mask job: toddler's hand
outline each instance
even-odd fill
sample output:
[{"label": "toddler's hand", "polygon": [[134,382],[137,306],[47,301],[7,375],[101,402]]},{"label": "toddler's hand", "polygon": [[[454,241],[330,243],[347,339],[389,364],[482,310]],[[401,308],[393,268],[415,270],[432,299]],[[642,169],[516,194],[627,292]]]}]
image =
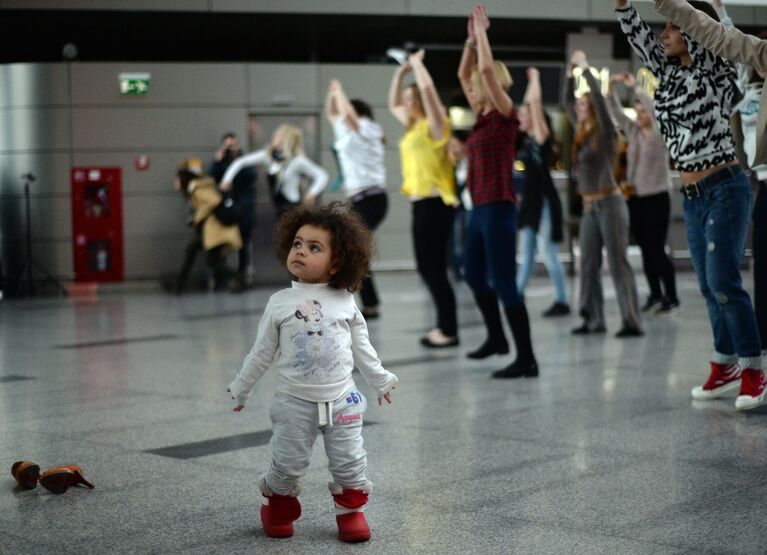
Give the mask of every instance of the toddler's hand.
[{"label": "toddler's hand", "polygon": [[[382,396],[378,396],[378,406],[382,405],[382,399],[386,400],[387,403],[390,404],[392,403],[391,398],[391,392],[388,392]],[[392,390],[396,389],[392,386]]]},{"label": "toddler's hand", "polygon": [[[233,412],[240,412],[244,407],[244,405],[242,405],[238,404],[233,410]],[[231,394],[231,392],[230,388],[227,388],[227,392]],[[236,399],[233,395],[231,399],[236,400]]]}]

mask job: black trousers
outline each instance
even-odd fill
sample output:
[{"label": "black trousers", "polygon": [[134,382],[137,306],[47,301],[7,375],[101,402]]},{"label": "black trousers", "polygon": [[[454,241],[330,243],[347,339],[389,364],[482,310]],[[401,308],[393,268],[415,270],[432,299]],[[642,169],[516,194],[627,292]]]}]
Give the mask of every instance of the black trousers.
[{"label": "black trousers", "polygon": [[[362,218],[370,230],[373,231],[377,228],[386,216],[388,209],[388,199],[387,194],[382,192],[364,198],[357,202],[352,202],[352,207]],[[370,308],[378,306],[379,300],[372,276],[371,272],[363,281],[360,292],[363,306]]]},{"label": "black trousers", "polygon": [[[206,251],[206,262],[213,271],[218,282],[219,278],[225,286],[227,278],[236,280],[240,285],[244,284],[241,274],[226,265],[227,250],[223,245]],[[203,251],[203,244],[201,232],[197,230],[194,239],[188,243],[185,252],[184,260],[176,282],[176,291],[180,292],[184,290],[198,254]]]},{"label": "black trousers", "polygon": [[238,224],[241,236],[242,243],[242,247],[238,253],[238,272],[244,276],[246,272],[249,264],[252,251],[252,243],[253,231],[255,223],[255,197],[240,198],[235,200],[240,211],[240,218]]},{"label": "black trousers", "polygon": [[762,349],[767,351],[767,181],[760,182],[753,213],[753,241],[752,245],[754,270],[754,300],[755,310],[760,336]]},{"label": "black trousers", "polygon": [[456,302],[454,293],[448,277],[448,249],[455,212],[454,208],[446,205],[437,197],[412,202],[412,231],[417,268],[420,275],[426,284],[437,310],[437,326],[446,336],[457,336]]},{"label": "black trousers", "polygon": [[643,262],[643,268],[650,290],[650,295],[655,298],[664,298],[673,302],[678,302],[674,269],[671,261],[665,250],[669,226],[671,206],[669,192],[642,197],[635,197],[628,200],[631,231],[641,250]]}]

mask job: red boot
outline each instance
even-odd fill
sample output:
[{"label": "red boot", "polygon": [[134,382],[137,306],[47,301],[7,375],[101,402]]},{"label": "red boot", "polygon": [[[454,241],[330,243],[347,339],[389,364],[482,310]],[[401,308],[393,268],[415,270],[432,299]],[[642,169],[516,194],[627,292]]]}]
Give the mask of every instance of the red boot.
[{"label": "red boot", "polygon": [[367,502],[370,486],[363,489],[345,488],[331,483],[330,487],[337,509],[342,514],[337,514],[336,519],[339,532],[339,537],[341,541],[353,543],[367,541],[372,537],[362,509]]},{"label": "red boot", "polygon": [[262,493],[268,500],[268,505],[261,505],[260,514],[264,530],[267,536],[275,538],[281,538],[293,536],[294,531],[293,522],[299,518],[301,514],[301,509],[300,504],[297,498],[298,491],[296,489],[295,495],[281,495],[271,492],[262,480],[260,484]]}]

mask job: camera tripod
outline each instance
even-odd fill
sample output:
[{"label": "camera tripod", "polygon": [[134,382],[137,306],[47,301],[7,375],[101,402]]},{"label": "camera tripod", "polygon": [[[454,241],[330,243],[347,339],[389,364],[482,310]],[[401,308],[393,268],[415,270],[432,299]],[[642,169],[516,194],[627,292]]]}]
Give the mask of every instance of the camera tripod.
[{"label": "camera tripod", "polygon": [[36,178],[32,173],[22,174],[24,194],[25,212],[26,219],[25,226],[25,240],[26,252],[25,261],[21,271],[17,291],[17,296],[36,296],[36,290],[33,272],[35,269],[44,276],[43,284],[50,284],[55,287],[56,291],[64,296],[68,295],[66,288],[60,280],[56,279],[46,267],[32,256],[31,214],[30,207],[30,183],[34,182]]}]

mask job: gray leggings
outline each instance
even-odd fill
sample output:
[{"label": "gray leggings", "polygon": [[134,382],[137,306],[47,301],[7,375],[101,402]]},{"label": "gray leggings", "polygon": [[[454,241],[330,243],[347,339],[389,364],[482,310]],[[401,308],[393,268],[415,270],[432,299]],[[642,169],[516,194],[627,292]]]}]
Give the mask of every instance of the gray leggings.
[{"label": "gray leggings", "polygon": [[600,272],[602,264],[602,247],[606,249],[610,273],[616,290],[617,299],[624,326],[641,329],[638,296],[634,275],[627,258],[628,236],[628,213],[627,206],[622,196],[614,195],[598,201],[584,202],[584,211],[580,226],[581,272],[580,305],[581,313],[589,330],[605,325],[604,312],[604,303]]},{"label": "gray leggings", "polygon": [[271,443],[272,453],[272,463],[265,477],[266,484],[275,494],[290,495],[308,468],[314,444],[318,431],[322,433],[330,471],[335,483],[344,488],[365,488],[367,483],[365,475],[367,465],[361,432],[363,415],[367,406],[366,398],[357,390],[351,390],[337,400],[329,403],[310,402],[280,392],[276,393],[271,406],[271,417],[273,432]]}]

